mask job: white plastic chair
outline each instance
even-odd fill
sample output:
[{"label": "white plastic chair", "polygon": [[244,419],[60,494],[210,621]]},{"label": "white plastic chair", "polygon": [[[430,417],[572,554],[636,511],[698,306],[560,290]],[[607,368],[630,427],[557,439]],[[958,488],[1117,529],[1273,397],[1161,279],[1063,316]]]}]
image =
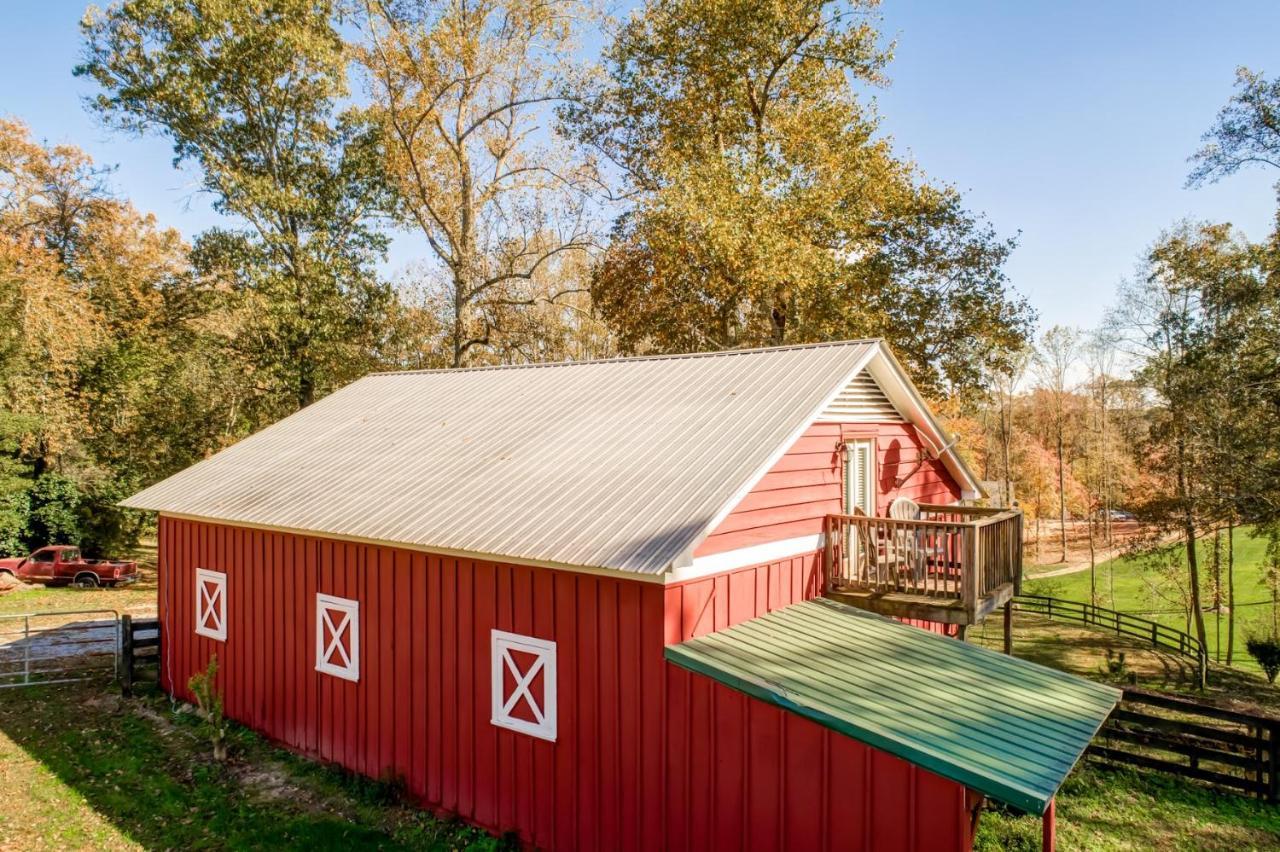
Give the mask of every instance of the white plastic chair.
[{"label": "white plastic chair", "polygon": [[[894,552],[892,561],[904,568],[915,586],[921,584],[925,575],[926,549],[922,530],[914,530],[897,528],[892,538]],[[891,502],[889,509],[889,517],[894,520],[903,521],[912,521],[921,519],[922,512],[918,504],[908,498],[900,497]]]}]

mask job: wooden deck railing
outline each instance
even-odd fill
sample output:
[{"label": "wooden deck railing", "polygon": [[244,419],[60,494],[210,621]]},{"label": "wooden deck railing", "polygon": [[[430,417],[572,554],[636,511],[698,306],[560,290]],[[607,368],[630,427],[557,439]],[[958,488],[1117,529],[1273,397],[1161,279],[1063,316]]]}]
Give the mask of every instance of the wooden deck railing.
[{"label": "wooden deck railing", "polygon": [[828,590],[898,593],[959,600],[974,619],[980,616],[983,604],[1007,583],[1015,593],[1020,592],[1022,568],[1022,517],[1021,512],[959,506],[921,505],[922,519],[908,520],[864,516],[830,515],[826,517],[824,562]]}]

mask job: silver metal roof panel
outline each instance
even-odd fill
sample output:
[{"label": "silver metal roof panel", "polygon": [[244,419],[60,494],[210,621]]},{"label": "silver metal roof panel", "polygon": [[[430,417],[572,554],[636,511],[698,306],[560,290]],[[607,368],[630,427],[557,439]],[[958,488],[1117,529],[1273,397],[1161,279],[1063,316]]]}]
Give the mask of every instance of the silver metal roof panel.
[{"label": "silver metal roof panel", "polygon": [[707,354],[489,368],[375,374],[362,379],[123,502],[128,507],[225,522],[541,563],[660,575],[696,543],[881,346],[877,340]]}]

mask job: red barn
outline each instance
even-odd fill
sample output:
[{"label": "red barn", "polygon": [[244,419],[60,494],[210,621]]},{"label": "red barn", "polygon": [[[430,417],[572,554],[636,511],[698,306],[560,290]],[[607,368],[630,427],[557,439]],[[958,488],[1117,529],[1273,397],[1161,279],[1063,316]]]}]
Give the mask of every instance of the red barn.
[{"label": "red barn", "polygon": [[497,832],[514,831],[529,846],[562,849],[967,849],[984,797],[1041,814],[1116,699],[1114,691],[902,624],[869,609],[955,633],[1008,600],[1020,569],[1019,515],[957,505],[978,495],[974,477],[882,341],[860,341],[729,353],[371,375],[125,502],[158,513],[163,687],[188,700],[186,681],[216,653],[228,715],[300,752],[376,777],[398,776],[424,805]]}]

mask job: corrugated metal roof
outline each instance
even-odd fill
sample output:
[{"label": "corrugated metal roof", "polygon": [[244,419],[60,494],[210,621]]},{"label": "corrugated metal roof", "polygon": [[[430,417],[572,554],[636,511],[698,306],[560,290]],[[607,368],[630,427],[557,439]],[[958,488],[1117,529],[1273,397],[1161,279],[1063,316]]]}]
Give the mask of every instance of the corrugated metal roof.
[{"label": "corrugated metal roof", "polygon": [[832,396],[881,347],[877,340],[798,347],[545,365],[379,374],[366,377],[223,451],[127,499],[124,506],[192,517],[543,563],[658,574],[700,540],[745,485],[764,472]]},{"label": "corrugated metal roof", "polygon": [[1120,697],[1119,690],[935,634],[825,599],[801,603],[666,649],[667,658],[678,665],[803,716],[1007,804],[1038,814],[1042,813]]}]

